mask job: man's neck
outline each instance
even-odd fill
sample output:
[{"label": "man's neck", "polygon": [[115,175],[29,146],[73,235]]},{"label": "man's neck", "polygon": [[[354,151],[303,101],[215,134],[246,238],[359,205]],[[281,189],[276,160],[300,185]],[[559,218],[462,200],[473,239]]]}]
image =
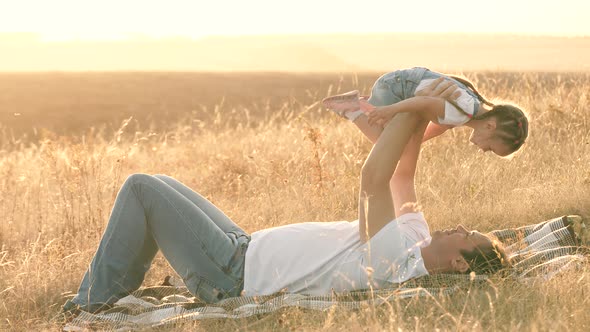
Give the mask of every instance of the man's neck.
[{"label": "man's neck", "polygon": [[442,263],[438,258],[435,248],[432,247],[432,245],[430,245],[421,248],[421,254],[425,267],[429,274],[433,274],[442,273],[447,270],[442,264]]}]

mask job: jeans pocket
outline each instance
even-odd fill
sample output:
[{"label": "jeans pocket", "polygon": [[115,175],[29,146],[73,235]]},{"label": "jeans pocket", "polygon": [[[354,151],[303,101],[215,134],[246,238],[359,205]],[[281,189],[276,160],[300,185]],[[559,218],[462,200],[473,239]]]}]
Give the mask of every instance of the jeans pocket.
[{"label": "jeans pocket", "polygon": [[403,91],[401,83],[401,78],[400,71],[396,71],[394,72],[388,73],[380,77],[375,83],[372,90],[371,94],[370,103],[376,106],[381,106],[390,105],[398,102],[402,100],[402,95]]},{"label": "jeans pocket", "polygon": [[226,298],[230,297],[227,291],[221,288],[217,287],[214,283],[207,279],[202,277],[198,277],[197,285],[192,294],[198,297],[202,301],[208,303],[214,303]]},{"label": "jeans pocket", "polygon": [[402,75],[403,89],[403,95],[404,99],[410,98],[414,96],[417,87],[423,78],[425,73],[428,69],[421,67],[416,67],[410,69],[404,70]]}]

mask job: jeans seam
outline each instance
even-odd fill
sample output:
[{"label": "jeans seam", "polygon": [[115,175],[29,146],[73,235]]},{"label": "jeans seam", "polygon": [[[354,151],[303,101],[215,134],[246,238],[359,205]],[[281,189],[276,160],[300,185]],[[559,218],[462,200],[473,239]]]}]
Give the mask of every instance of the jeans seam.
[{"label": "jeans seam", "polygon": [[[94,284],[91,280],[94,272],[89,266],[88,272],[88,281],[87,290],[88,296],[93,292]],[[103,249],[108,247],[110,243],[113,239],[114,234],[116,234],[116,230],[113,230],[109,235],[105,242],[104,248]],[[135,260],[140,255],[133,250],[132,250],[123,242],[119,241],[121,245],[134,255]],[[126,266],[125,272],[120,274],[123,282],[130,274],[130,266]],[[100,252],[100,256],[96,262],[96,266],[107,263],[103,263],[105,256],[104,252]],[[121,210],[119,209],[115,211],[117,219],[121,217]],[[125,195],[123,203],[129,199],[129,192]],[[123,288],[121,284],[117,285],[113,285],[112,287],[118,286]],[[101,249],[100,245],[96,252],[98,253]],[[110,290],[103,290],[104,293]],[[131,192],[133,188],[129,188]],[[117,227],[120,226],[117,222]]]}]

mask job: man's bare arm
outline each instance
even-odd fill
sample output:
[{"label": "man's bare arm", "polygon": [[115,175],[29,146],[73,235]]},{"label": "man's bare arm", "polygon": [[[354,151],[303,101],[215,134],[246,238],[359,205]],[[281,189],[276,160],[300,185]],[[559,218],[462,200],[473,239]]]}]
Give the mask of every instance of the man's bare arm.
[{"label": "man's bare arm", "polygon": [[427,127],[423,135],[422,142],[426,142],[426,141],[439,136],[441,135],[448,130],[454,127],[450,125],[443,125],[432,122],[430,122]]},{"label": "man's bare arm", "polygon": [[408,212],[416,212],[418,207],[417,202],[417,197],[415,189],[415,176],[418,158],[420,152],[423,134],[428,122],[422,121],[417,124],[414,134],[412,135],[405,148],[390,183],[390,187],[392,194],[396,218]]},{"label": "man's bare arm", "polygon": [[359,197],[359,229],[361,241],[366,242],[387,224],[395,218],[395,208],[389,184],[407,143],[421,121],[419,116],[413,111],[417,109],[432,109],[439,108],[444,103],[444,99],[428,97],[414,97],[395,104],[403,110],[387,125],[371,151],[361,171],[361,183]]},{"label": "man's bare arm", "polygon": [[366,242],[388,223],[395,218],[395,209],[389,185],[391,179],[403,151],[410,138],[415,131],[419,122],[418,117],[407,113],[401,113],[387,125],[371,151],[361,171],[361,181],[359,197],[359,230],[362,243]]}]

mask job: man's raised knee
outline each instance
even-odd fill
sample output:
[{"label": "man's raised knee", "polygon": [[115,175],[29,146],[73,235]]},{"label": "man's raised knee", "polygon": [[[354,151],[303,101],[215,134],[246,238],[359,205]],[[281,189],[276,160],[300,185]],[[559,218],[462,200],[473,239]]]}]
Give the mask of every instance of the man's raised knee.
[{"label": "man's raised knee", "polygon": [[149,181],[155,179],[151,175],[142,173],[136,173],[129,175],[126,180],[124,185],[132,185],[138,183]]}]

